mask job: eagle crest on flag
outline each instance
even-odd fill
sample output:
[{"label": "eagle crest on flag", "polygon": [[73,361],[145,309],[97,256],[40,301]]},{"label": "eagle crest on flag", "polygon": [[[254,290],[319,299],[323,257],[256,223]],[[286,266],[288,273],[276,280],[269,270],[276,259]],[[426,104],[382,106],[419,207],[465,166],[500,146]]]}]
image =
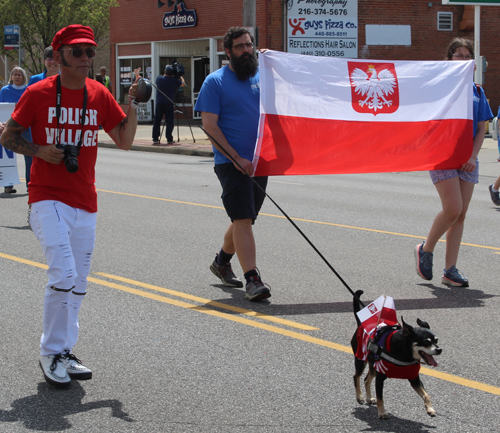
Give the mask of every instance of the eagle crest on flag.
[{"label": "eagle crest on flag", "polygon": [[374,114],[387,113],[391,113],[397,110],[399,103],[398,84],[393,64],[365,64],[365,70],[355,66],[362,66],[358,64],[349,62],[353,66],[349,68],[349,74],[352,90],[352,104],[355,111],[362,112],[370,112]]}]

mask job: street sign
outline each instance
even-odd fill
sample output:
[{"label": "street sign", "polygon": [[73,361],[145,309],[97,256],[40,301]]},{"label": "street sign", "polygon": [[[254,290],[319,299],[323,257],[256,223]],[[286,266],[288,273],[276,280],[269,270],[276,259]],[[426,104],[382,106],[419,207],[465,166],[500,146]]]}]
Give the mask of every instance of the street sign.
[{"label": "street sign", "polygon": [[500,6],[500,0],[442,0],[443,5],[447,4],[452,5],[467,5],[488,6]]},{"label": "street sign", "polygon": [[4,27],[4,47],[7,51],[7,49],[18,49],[20,44],[20,25],[9,25]]}]

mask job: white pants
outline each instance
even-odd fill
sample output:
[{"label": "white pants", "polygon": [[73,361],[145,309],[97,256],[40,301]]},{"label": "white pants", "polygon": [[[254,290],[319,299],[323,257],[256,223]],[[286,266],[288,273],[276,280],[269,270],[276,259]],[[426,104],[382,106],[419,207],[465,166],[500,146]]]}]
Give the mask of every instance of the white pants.
[{"label": "white pants", "polygon": [[57,354],[67,350],[71,350],[78,340],[79,328],[78,316],[81,304],[87,289],[87,277],[89,273],[91,259],[95,244],[96,213],[90,213],[84,210],[71,207],[61,202],[48,200],[32,204],[30,219],[30,224],[34,233],[41,245],[45,255],[48,267],[48,283],[45,290],[43,317],[43,332],[40,344],[41,355],[48,355]]}]

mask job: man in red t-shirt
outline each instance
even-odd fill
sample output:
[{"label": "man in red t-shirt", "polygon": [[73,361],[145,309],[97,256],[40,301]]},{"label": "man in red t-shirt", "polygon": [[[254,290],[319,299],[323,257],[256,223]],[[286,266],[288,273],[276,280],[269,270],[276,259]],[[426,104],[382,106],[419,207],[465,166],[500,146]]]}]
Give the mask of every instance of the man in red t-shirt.
[{"label": "man in red t-shirt", "polygon": [[[78,339],[79,330],[78,315],[86,290],[91,258],[94,249],[97,202],[95,179],[98,128],[101,124],[119,148],[127,150],[131,149],[137,126],[137,119],[135,99],[137,83],[130,87],[128,117],[103,85],[87,78],[96,45],[92,28],[80,25],[72,25],[59,30],[52,42],[54,60],[61,66],[61,73],[29,86],[17,105],[1,137],[1,143],[5,148],[24,155],[34,156],[28,197],[31,210],[29,222],[44,251],[48,266],[48,283],[45,290],[43,320],[43,332],[40,344],[40,365],[47,382],[57,386],[68,386],[72,379],[91,379],[93,373],[71,352]],[[77,171],[71,165],[71,156],[66,153],[69,145],[77,154]],[[32,142],[25,141],[20,134],[31,126]]]}]

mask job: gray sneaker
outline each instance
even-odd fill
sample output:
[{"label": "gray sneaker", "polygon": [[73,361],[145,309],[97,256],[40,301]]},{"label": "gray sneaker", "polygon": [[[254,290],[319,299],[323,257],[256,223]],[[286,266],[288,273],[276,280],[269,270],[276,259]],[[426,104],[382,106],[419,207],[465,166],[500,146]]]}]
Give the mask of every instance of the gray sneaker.
[{"label": "gray sneaker", "polygon": [[68,374],[72,379],[79,380],[88,380],[92,378],[92,372],[89,368],[85,367],[79,359],[74,355],[67,350],[62,356],[62,363],[67,370]]},{"label": "gray sneaker", "polygon": [[424,252],[422,248],[425,242],[421,244],[417,245],[415,250],[416,268],[417,274],[422,278],[426,280],[432,280],[433,276],[432,272],[433,262],[433,253]]},{"label": "gray sneaker", "polygon": [[64,354],[56,354],[45,356],[41,355],[40,358],[39,363],[44,375],[45,379],[48,383],[58,387],[67,387],[71,384],[71,379],[65,366],[63,363],[63,358]]},{"label": "gray sneaker", "polygon": [[492,201],[496,206],[500,206],[500,193],[499,191],[495,192],[493,190],[493,184],[491,185],[489,185],[489,189],[490,195]]},{"label": "gray sneaker", "polygon": [[259,275],[250,277],[246,285],[246,293],[245,298],[251,301],[255,301],[269,298],[271,295],[270,291],[271,289],[267,284],[263,283]]},{"label": "gray sneaker", "polygon": [[238,279],[235,275],[232,270],[231,264],[230,262],[223,264],[217,264],[217,254],[216,257],[212,264],[210,265],[210,269],[214,275],[221,279],[224,286],[231,287],[239,287],[237,288],[243,287],[242,281]]},{"label": "gray sneaker", "polygon": [[448,270],[444,269],[444,274],[442,278],[442,283],[448,285],[456,287],[469,287],[469,283],[467,278],[453,265]]}]

